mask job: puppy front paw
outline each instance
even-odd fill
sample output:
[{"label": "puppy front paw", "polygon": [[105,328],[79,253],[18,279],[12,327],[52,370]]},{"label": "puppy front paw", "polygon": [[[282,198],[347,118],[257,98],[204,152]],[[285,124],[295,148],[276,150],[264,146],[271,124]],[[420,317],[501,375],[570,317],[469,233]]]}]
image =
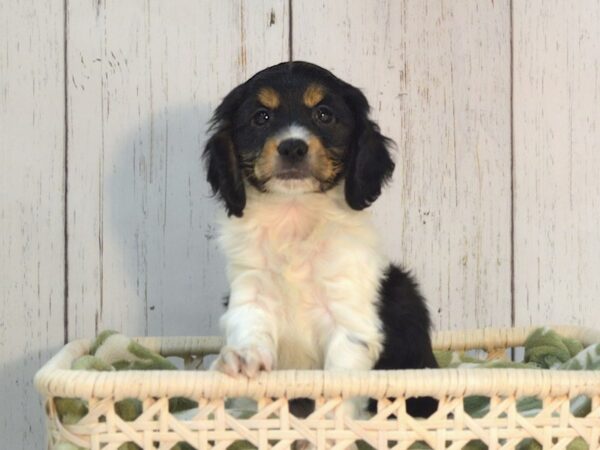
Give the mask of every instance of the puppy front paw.
[{"label": "puppy front paw", "polygon": [[225,346],[221,351],[219,357],[215,360],[211,366],[211,370],[219,371],[233,377],[243,375],[253,379],[260,371],[271,371],[274,366],[274,357],[273,352],[268,349],[263,347],[253,346],[241,348],[236,348]]}]

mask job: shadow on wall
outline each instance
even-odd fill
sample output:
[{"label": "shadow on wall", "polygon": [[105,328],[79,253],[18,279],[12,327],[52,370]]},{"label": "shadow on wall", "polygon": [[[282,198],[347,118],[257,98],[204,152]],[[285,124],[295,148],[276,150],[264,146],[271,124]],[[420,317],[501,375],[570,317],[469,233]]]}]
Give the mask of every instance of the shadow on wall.
[{"label": "shadow on wall", "polygon": [[201,157],[211,110],[207,105],[164,107],[126,134],[114,155],[105,155],[104,166],[105,193],[103,243],[103,303],[100,328],[112,327],[132,335],[201,335],[218,334],[218,319],[223,312],[222,299],[227,292],[224,260],[217,246],[215,222],[219,206],[210,193]]},{"label": "shadow on wall", "polygon": [[33,384],[34,375],[49,359],[59,351],[62,345],[54,345],[41,348],[26,348],[18,358],[2,361],[0,373],[0,398],[2,402],[2,411],[0,411],[0,419],[5,430],[11,430],[11,432],[1,436],[2,448],[12,449],[45,448],[44,443],[45,416],[41,398]]}]

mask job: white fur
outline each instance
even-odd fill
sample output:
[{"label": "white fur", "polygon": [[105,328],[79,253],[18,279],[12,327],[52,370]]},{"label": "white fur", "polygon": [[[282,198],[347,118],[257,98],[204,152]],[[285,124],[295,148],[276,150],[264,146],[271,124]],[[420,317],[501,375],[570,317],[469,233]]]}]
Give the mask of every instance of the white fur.
[{"label": "white fur", "polygon": [[276,142],[280,142],[287,139],[298,139],[302,140],[307,144],[311,135],[310,131],[304,127],[293,122],[290,126],[285,128],[281,131],[276,134],[275,137]]},{"label": "white fur", "polygon": [[273,193],[290,195],[291,194],[317,193],[320,192],[320,186],[318,181],[312,177],[308,177],[303,179],[283,179],[273,178],[268,181],[265,186],[267,191]]},{"label": "white fur", "polygon": [[231,288],[229,308],[220,321],[226,336],[226,347],[214,367],[232,375],[243,374],[251,377],[260,369],[371,369],[381,352],[383,335],[377,309],[379,283],[387,262],[367,212],[353,210],[346,205],[342,185],[325,193],[259,193],[251,187],[247,187],[247,204],[242,217],[221,218],[221,243],[228,259],[228,275]]}]

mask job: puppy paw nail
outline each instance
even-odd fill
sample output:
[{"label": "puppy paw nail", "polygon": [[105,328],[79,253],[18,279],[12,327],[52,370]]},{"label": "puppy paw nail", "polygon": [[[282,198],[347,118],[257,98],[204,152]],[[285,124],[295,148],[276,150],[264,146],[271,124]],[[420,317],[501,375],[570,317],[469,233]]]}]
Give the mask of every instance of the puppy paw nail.
[{"label": "puppy paw nail", "polygon": [[241,374],[250,378],[257,376],[260,371],[270,371],[273,366],[273,357],[271,352],[266,349],[251,347],[239,349],[234,349],[230,347],[225,347],[215,362],[211,365],[211,370],[219,371],[231,376],[235,377]]}]

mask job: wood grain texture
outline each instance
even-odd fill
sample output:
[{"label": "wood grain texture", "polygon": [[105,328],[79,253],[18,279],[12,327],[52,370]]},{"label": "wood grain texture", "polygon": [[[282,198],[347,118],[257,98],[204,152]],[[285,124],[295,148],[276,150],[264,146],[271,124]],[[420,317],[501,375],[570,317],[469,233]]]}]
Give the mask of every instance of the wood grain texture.
[{"label": "wood grain texture", "polygon": [[398,143],[394,180],[374,207],[375,219],[385,239],[391,257],[413,271],[427,297],[436,327],[442,329],[510,324],[511,300],[510,282],[511,178],[510,119],[510,6],[508,1],[485,2],[403,1],[309,1],[293,2],[293,59],[305,59],[324,66],[351,83],[364,89],[383,131]]},{"label": "wood grain texture", "polygon": [[600,282],[599,272],[600,262],[600,105],[600,2],[595,0],[572,2],[539,0],[514,3],[514,109],[515,173],[515,313],[517,324],[561,323],[580,324],[598,327]]},{"label": "wood grain texture", "polygon": [[39,367],[64,343],[63,313],[64,283],[63,173],[64,149],[63,9],[62,1],[38,2],[9,0],[0,3],[0,333],[0,447],[8,450],[43,448],[44,426],[41,400],[33,387],[32,378]]},{"label": "wood grain texture", "polygon": [[261,68],[289,58],[287,1],[225,2],[187,0],[174,2],[116,1],[68,2],[68,65],[69,169],[68,203],[69,269],[69,337],[92,336],[98,329],[113,328],[134,335],[192,335],[218,333],[217,321],[222,312],[222,298],[227,292],[223,258],[215,243],[214,215],[217,204],[210,198],[200,158],[209,114],[228,91]]}]

